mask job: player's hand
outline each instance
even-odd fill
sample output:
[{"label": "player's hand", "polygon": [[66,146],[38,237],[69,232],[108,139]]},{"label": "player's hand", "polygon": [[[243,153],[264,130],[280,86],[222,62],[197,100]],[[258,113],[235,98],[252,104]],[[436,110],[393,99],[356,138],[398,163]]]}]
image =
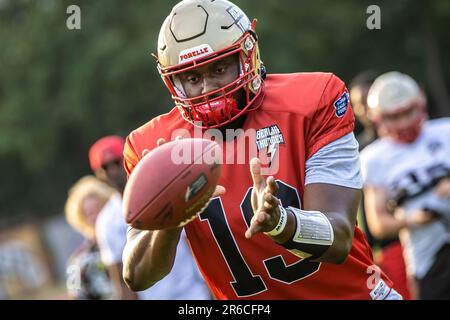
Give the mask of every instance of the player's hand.
[{"label": "player's hand", "polygon": [[[212,193],[212,198],[221,196],[222,195],[226,192],[226,190],[223,186],[217,185],[215,190],[213,194]],[[166,140],[163,138],[161,138],[157,140],[157,145],[158,147],[166,143]],[[142,152],[142,158],[150,152],[148,149],[144,149]],[[177,140],[181,139],[182,138],[181,136],[177,136],[176,139]]]},{"label": "player's hand", "polygon": [[441,198],[450,198],[450,178],[446,178],[439,182],[434,190],[437,196]]},{"label": "player's hand", "polygon": [[278,186],[273,176],[269,176],[266,180],[261,174],[261,161],[257,158],[253,158],[250,163],[250,169],[253,181],[253,188],[251,198],[251,203],[254,215],[251,220],[250,225],[245,234],[245,237],[249,239],[254,235],[260,232],[268,232],[275,228],[280,218],[279,201],[276,196],[278,191]]},{"label": "player's hand", "polygon": [[432,213],[427,211],[421,210],[417,210],[407,216],[406,219],[406,224],[408,228],[413,228],[423,226],[431,222],[436,219],[436,216]]}]

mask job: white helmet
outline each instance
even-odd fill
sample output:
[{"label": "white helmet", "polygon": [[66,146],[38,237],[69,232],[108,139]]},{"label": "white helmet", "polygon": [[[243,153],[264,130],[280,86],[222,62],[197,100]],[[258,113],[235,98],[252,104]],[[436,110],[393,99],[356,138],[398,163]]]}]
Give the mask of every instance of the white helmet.
[{"label": "white helmet", "polygon": [[[200,121],[201,127],[210,128],[221,126],[235,119],[244,113],[254,109],[259,105],[254,103],[263,91],[264,70],[260,58],[255,28],[256,20],[252,23],[240,8],[227,0],[184,0],[177,4],[163,23],[158,40],[158,69],[184,119],[195,125]],[[238,54],[240,61],[240,73],[238,79],[224,87],[197,97],[187,97],[177,75],[234,54]],[[245,91],[246,100],[244,106],[238,106],[233,96],[240,88]]]},{"label": "white helmet", "polygon": [[421,99],[423,95],[419,86],[415,80],[409,76],[396,71],[392,71],[384,74],[378,77],[372,85],[369,91],[367,100],[369,108],[376,114],[393,113],[398,111],[409,105],[417,99]]},{"label": "white helmet", "polygon": [[[396,141],[404,143],[410,143],[416,140],[420,133],[423,124],[427,117],[425,110],[426,103],[424,94],[415,80],[408,75],[397,72],[388,72],[378,77],[370,88],[367,100],[372,119],[383,127],[387,134]],[[387,121],[393,116],[397,117],[406,111],[410,116],[407,121]]]}]

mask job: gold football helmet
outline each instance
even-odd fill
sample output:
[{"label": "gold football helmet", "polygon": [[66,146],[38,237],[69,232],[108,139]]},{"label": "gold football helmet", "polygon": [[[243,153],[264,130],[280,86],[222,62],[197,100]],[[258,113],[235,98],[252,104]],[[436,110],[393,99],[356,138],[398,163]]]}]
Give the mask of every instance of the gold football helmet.
[{"label": "gold football helmet", "polygon": [[[257,36],[255,32],[256,20],[252,23],[241,9],[229,1],[223,0],[184,0],[177,4],[163,23],[158,40],[158,69],[165,84],[169,90],[184,119],[193,124],[205,128],[212,128],[221,126],[232,121],[241,115],[260,106],[255,101],[260,97],[263,91],[265,71],[260,59]],[[238,55],[240,63],[240,70],[238,78],[224,87],[218,89],[196,97],[187,97],[178,77],[179,74],[205,65],[234,54]],[[238,104],[234,95],[241,89],[245,92],[245,103]]]}]

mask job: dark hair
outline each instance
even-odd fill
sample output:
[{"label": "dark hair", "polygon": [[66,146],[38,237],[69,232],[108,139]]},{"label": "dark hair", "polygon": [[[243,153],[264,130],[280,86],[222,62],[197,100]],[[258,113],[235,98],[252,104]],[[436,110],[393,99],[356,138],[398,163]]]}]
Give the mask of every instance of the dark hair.
[{"label": "dark hair", "polygon": [[373,70],[366,70],[357,74],[351,81],[349,86],[349,90],[350,90],[355,87],[364,85],[371,86],[376,79],[380,74],[377,72]]}]

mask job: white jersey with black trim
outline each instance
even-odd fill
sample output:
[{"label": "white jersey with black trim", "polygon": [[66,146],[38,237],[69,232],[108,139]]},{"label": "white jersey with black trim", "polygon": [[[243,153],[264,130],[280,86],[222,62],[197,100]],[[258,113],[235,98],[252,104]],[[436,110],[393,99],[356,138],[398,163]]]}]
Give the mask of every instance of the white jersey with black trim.
[{"label": "white jersey with black trim", "polygon": [[405,209],[405,215],[411,214],[417,209],[428,209],[439,213],[440,218],[426,225],[408,230],[403,230],[400,234],[400,238],[404,247],[408,273],[420,278],[424,277],[434,261],[435,253],[446,243],[450,242],[450,198],[438,198],[434,192],[434,188],[444,177],[450,177],[450,117],[441,119],[426,121],[418,138],[412,144],[399,144],[388,138],[381,138],[364,149],[361,154],[362,171],[365,186],[373,186],[383,188],[387,193],[389,198],[395,201],[397,205]]}]

